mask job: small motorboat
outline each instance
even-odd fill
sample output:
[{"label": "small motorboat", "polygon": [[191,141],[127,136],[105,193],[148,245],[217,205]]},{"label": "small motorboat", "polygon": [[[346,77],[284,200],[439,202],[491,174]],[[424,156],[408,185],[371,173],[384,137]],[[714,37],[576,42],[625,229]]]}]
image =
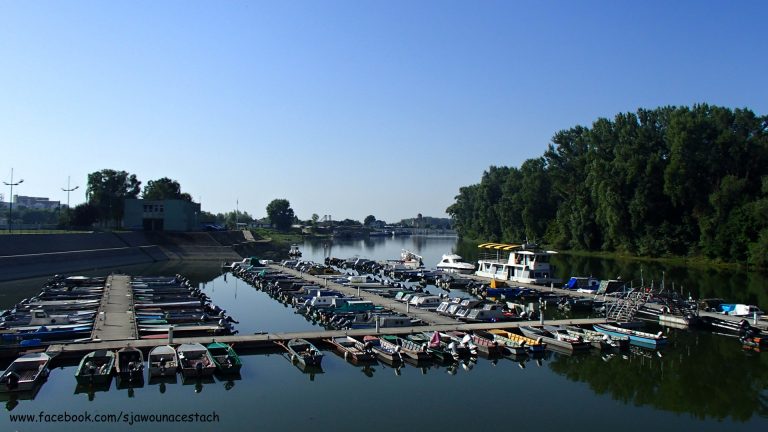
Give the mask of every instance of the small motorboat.
[{"label": "small motorboat", "polygon": [[242,363],[239,357],[235,351],[230,345],[218,342],[214,342],[206,346],[214,362],[217,372],[222,373],[234,374],[239,373],[242,366]]},{"label": "small motorboat", "polygon": [[31,390],[40,383],[45,380],[49,372],[48,367],[51,357],[44,353],[33,353],[21,356],[12,362],[0,377],[0,392],[22,392]]},{"label": "small motorboat", "polygon": [[321,365],[323,355],[321,351],[305,339],[290,339],[285,345],[285,347],[291,356],[291,361],[296,361],[304,366]]},{"label": "small motorboat", "polygon": [[182,344],[177,349],[178,357],[181,370],[183,377],[202,377],[211,376],[216,370],[216,366],[212,357],[208,350],[202,344],[196,343],[191,344]]},{"label": "small motorboat", "polygon": [[79,384],[91,385],[95,386],[108,384],[111,379],[115,361],[115,355],[113,351],[103,349],[90,352],[82,358],[75,374],[76,379]]},{"label": "small motorboat", "polygon": [[133,382],[137,382],[143,379],[144,358],[142,352],[137,348],[129,346],[121,349],[117,352],[115,366],[118,378],[124,381]]},{"label": "small motorboat", "polygon": [[167,344],[153,348],[150,352],[148,358],[149,378],[157,377],[174,376],[177,372],[179,364],[177,353],[175,349]]}]

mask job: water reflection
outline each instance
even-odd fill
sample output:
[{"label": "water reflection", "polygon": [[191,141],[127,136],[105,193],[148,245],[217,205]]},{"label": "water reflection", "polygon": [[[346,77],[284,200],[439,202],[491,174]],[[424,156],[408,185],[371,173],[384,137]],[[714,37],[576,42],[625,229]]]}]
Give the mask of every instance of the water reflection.
[{"label": "water reflection", "polygon": [[642,406],[647,405],[660,409],[680,413],[688,413],[700,419],[712,418],[719,420],[730,418],[742,421],[748,420],[755,414],[765,417],[768,413],[768,360],[764,357],[746,354],[740,350],[735,340],[704,333],[679,331],[670,333],[672,344],[662,355],[655,351],[633,348],[630,355],[605,357],[587,356],[557,356],[548,365],[553,371],[575,381],[588,383],[591,389],[598,394],[605,394],[626,404]]},{"label": "water reflection", "polygon": [[93,401],[96,397],[96,393],[101,392],[105,392],[109,391],[112,383],[111,376],[109,381],[105,383],[93,384],[77,384],[75,389],[74,394],[86,394],[89,401]]}]

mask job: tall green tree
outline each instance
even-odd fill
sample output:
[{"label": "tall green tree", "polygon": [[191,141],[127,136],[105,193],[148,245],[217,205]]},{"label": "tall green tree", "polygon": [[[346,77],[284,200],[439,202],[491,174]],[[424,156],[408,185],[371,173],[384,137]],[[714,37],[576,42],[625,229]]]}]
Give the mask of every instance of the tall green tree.
[{"label": "tall green tree", "polygon": [[192,201],[192,197],[187,193],[182,193],[180,185],[177,181],[164,177],[157,180],[149,180],[143,190],[142,195],[142,199],[153,200],[180,199]]},{"label": "tall green tree", "polygon": [[768,154],[768,116],[758,116],[746,109],[731,109],[703,104],[690,107],[664,107],[617,114],[613,119],[599,118],[589,127],[579,126],[557,132],[542,158],[525,161],[519,168],[491,166],[482,176],[478,184],[461,187],[454,203],[447,210],[461,236],[483,241],[502,240],[511,242],[544,238],[546,242],[562,248],[629,252],[644,255],[705,255],[713,258],[750,263],[761,266],[768,264],[765,252],[768,247]]},{"label": "tall green tree", "polygon": [[369,225],[376,221],[376,217],[373,215],[369,215],[367,216],[366,216],[363,222],[363,225],[366,226],[371,226]]},{"label": "tall green tree", "polygon": [[113,227],[119,227],[122,219],[125,199],[134,199],[138,197],[141,183],[134,174],[130,174],[125,171],[119,171],[108,169],[102,170],[88,174],[88,182],[86,193],[88,203],[92,204],[98,211],[100,221],[105,224],[111,222]]},{"label": "tall green tree", "polygon": [[284,199],[275,199],[270,202],[266,208],[267,215],[272,225],[279,230],[286,230],[290,228],[295,216],[288,200]]}]

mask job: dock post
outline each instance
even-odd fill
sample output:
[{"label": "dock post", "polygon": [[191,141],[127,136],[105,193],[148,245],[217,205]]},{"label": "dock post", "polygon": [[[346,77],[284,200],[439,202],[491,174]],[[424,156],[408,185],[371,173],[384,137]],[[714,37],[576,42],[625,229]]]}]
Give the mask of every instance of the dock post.
[{"label": "dock post", "polygon": [[554,284],[555,283],[551,282],[551,287],[550,285],[551,291],[552,293],[554,290]]},{"label": "dock post", "polygon": [[375,321],[376,327],[376,333],[378,334],[380,332],[380,328],[379,317],[377,314]]},{"label": "dock post", "polygon": [[169,345],[173,343],[173,338],[174,326],[172,325],[170,325],[168,331],[168,343]]},{"label": "dock post", "polygon": [[753,315],[753,324],[757,326],[758,320],[757,312],[754,312]]},{"label": "dock post", "polygon": [[358,284],[357,291],[357,296],[360,297],[360,287]]},{"label": "dock post", "polygon": [[410,302],[406,302],[406,313],[409,313]]}]

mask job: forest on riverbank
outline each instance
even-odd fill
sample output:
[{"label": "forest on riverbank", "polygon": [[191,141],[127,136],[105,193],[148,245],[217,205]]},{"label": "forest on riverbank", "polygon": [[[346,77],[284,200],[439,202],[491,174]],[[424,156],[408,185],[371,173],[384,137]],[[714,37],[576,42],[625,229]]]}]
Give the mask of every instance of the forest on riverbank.
[{"label": "forest on riverbank", "polygon": [[463,238],[485,241],[518,242],[526,240],[544,243],[563,249],[613,252],[642,256],[702,256],[712,259],[768,267],[768,117],[757,115],[748,109],[734,109],[703,104],[690,107],[664,107],[617,114],[613,119],[599,118],[590,127],[578,126],[557,132],[543,157],[527,160],[519,167],[492,166],[484,172],[479,183],[461,188],[453,203],[446,211],[454,219],[455,227]]}]

